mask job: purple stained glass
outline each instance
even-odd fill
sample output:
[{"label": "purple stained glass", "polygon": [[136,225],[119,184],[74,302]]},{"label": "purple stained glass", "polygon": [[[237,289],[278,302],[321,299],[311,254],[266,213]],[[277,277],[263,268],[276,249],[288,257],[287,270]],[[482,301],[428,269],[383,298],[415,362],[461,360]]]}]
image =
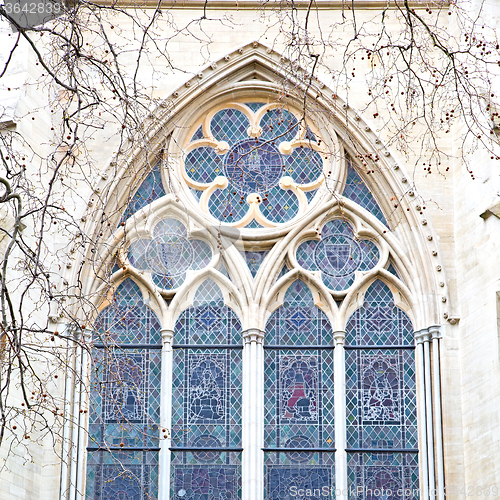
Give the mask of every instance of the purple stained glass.
[{"label": "purple stained glass", "polygon": [[227,411],[226,390],[228,383],[228,360],[226,355],[223,354],[213,355],[194,354],[189,357],[189,371],[187,387],[188,392],[189,422],[195,424],[211,424],[225,421]]},{"label": "purple stained glass", "polygon": [[361,366],[362,378],[362,423],[384,422],[399,423],[401,419],[400,386],[399,374],[400,370],[398,360],[398,356],[389,356],[380,354],[376,356],[364,356],[362,359],[363,365]]},{"label": "purple stained glass", "polygon": [[280,359],[279,377],[280,381],[279,389],[280,395],[280,418],[282,423],[286,422],[305,423],[314,423],[318,422],[319,387],[318,383],[319,379],[318,360],[316,356],[287,356]]},{"label": "purple stained glass", "polygon": [[233,146],[224,159],[225,165],[225,173],[231,185],[240,193],[263,193],[267,191],[278,184],[283,172],[283,160],[281,155],[276,147],[269,143],[262,143],[255,139],[250,139],[240,142]]},{"label": "purple stained glass", "polygon": [[[294,497],[301,500],[315,500],[324,497],[329,497],[332,485],[331,468],[318,466],[268,466],[267,489],[267,499],[272,500],[292,500]],[[299,490],[304,493],[298,495]],[[323,494],[326,490],[327,494]]]}]

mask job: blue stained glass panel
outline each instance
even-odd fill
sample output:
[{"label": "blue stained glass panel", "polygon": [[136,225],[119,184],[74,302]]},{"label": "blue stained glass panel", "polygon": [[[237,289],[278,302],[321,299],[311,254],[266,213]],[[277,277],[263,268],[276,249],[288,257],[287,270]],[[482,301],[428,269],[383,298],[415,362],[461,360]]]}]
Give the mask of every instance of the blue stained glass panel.
[{"label": "blue stained glass panel", "polygon": [[352,314],[346,326],[346,345],[413,345],[413,328],[407,315],[400,309],[395,306],[392,293],[387,285],[378,279],[370,286],[365,295],[363,306]]},{"label": "blue stained glass panel", "polygon": [[285,190],[278,186],[272,188],[269,192],[265,193],[260,206],[261,213],[271,222],[282,223],[291,220],[298,212],[299,207],[298,198],[292,190]]},{"label": "blue stained glass panel", "polygon": [[342,195],[358,204],[376,217],[382,223],[387,226],[387,222],[380,208],[373,195],[359,175],[349,163],[348,166],[348,172],[345,186]]},{"label": "blue stained glass panel", "polygon": [[215,190],[210,198],[208,207],[210,214],[219,220],[230,223],[238,221],[247,213],[249,206],[246,200],[246,195],[239,192],[230,187],[222,190],[218,189]]},{"label": "blue stained glass panel", "polygon": [[298,184],[308,184],[317,180],[323,173],[323,159],[320,153],[312,149],[305,147],[299,147],[294,149],[290,155],[284,155],[284,175],[289,176]]},{"label": "blue stained glass panel", "polygon": [[298,280],[289,287],[285,295],[283,306],[274,311],[268,321],[266,326],[265,343],[273,345],[332,345],[332,329],[328,319],[324,313],[315,306],[312,294],[308,287],[302,281]]},{"label": "blue stained glass panel", "polygon": [[203,139],[203,132],[201,124],[200,126],[193,135],[191,139],[191,141],[200,140],[198,139]]},{"label": "blue stained glass panel", "polygon": [[418,447],[416,403],[416,386],[413,350],[395,350],[348,350],[346,358],[347,439],[348,445],[353,448],[406,448],[413,449]]},{"label": "blue stained glass panel", "polygon": [[254,102],[245,103],[245,105],[251,109],[254,113],[258,111],[263,105],[263,103],[255,102]]},{"label": "blue stained glass panel", "polygon": [[388,268],[387,269],[388,271],[399,279],[401,279],[395,267],[392,262],[391,262]]},{"label": "blue stained glass panel", "polygon": [[158,495],[158,452],[127,452],[122,451],[110,453],[106,451],[88,452],[87,463],[86,498],[90,500],[155,500]]},{"label": "blue stained glass panel", "polygon": [[230,144],[248,138],[248,129],[250,125],[249,119],[242,111],[235,109],[228,108],[217,112],[212,118],[210,125],[211,132],[215,139],[219,141],[223,140],[229,142]]},{"label": "blue stained glass panel", "polygon": [[262,263],[270,251],[259,251],[257,252],[245,252],[245,259],[253,278],[255,277]]},{"label": "blue stained glass panel", "polygon": [[262,118],[260,122],[262,129],[261,139],[276,141],[276,145],[284,141],[291,141],[298,135],[298,119],[290,112],[280,108],[276,108],[267,111]]},{"label": "blue stained glass panel", "polygon": [[125,343],[144,343],[161,344],[160,324],[156,316],[144,303],[141,292],[137,284],[130,279],[126,279],[117,288],[113,296],[112,303],[101,312],[95,322],[93,336],[94,342],[110,345],[117,345]]},{"label": "blue stained glass panel", "polygon": [[382,496],[386,500],[413,500],[421,498],[421,491],[419,487],[418,454],[390,453],[348,453],[348,485],[349,499],[370,500],[379,500]]},{"label": "blue stained glass panel", "polygon": [[296,253],[298,263],[304,268],[315,271],[320,270],[322,274],[322,279],[326,286],[337,291],[346,289],[354,283],[355,271],[365,271],[371,269],[379,262],[379,251],[375,244],[368,240],[360,240],[355,238],[352,227],[345,220],[335,220],[327,223],[322,229],[321,241],[307,241],[300,246]]},{"label": "blue stained glass panel", "polygon": [[148,175],[141,184],[130,201],[122,217],[121,222],[126,221],[130,216],[159,198],[166,195],[161,179],[160,165],[157,165]]},{"label": "blue stained glass panel", "polygon": [[217,154],[215,150],[211,147],[201,146],[190,151],[185,158],[185,171],[189,178],[196,182],[207,184],[213,181],[218,176],[224,175],[223,162],[223,157]]}]

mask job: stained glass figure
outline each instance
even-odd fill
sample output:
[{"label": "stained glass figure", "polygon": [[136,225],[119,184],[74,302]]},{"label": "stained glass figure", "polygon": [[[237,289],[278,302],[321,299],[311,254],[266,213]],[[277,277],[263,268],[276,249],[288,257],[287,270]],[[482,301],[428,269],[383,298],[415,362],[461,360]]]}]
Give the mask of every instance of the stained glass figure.
[{"label": "stained glass figure", "polygon": [[197,289],[192,306],[181,314],[175,327],[172,387],[172,471],[171,489],[172,498],[207,499],[231,498],[239,499],[241,494],[241,466],[240,462],[241,430],[242,348],[241,326],[236,316],[224,303],[222,292],[215,282],[207,280]]},{"label": "stained glass figure", "polygon": [[[370,450],[388,450],[383,452],[355,454],[349,459],[352,464],[351,483],[368,489],[393,484],[399,487],[412,487],[418,484],[416,457],[418,450],[415,365],[411,323],[405,313],[395,306],[392,292],[382,281],[376,280],[365,293],[363,306],[353,313],[346,327],[346,360],[347,440],[348,448]],[[407,449],[409,453],[390,453],[391,449],[398,450]],[[371,492],[361,498],[373,498]],[[404,465],[415,464],[408,468]]]},{"label": "stained glass figure", "polygon": [[373,215],[381,222],[388,227],[387,221],[383,214],[383,212],[365,183],[349,162],[348,164],[348,172],[345,186],[342,195],[353,201],[365,209]]},{"label": "stained glass figure", "polygon": [[270,251],[253,251],[251,252],[245,252],[245,258],[250,271],[253,277],[255,277],[262,263]]},{"label": "stained glass figure", "polygon": [[[298,281],[290,286],[285,295],[283,305],[272,314],[266,325],[264,367],[264,446],[269,450],[277,449],[277,455],[273,460],[271,450],[268,463],[278,466],[268,468],[268,488],[276,488],[271,484],[283,482],[287,474],[295,474],[296,467],[281,467],[293,464],[304,464],[298,477],[319,474],[320,470],[310,466],[316,466],[323,461],[333,460],[334,440],[333,377],[332,329],[326,316],[315,306],[312,294],[304,282]],[[324,452],[319,453],[307,452],[311,448],[322,448]],[[274,498],[289,498],[286,496],[275,496]],[[327,466],[328,476],[332,471]]]},{"label": "stained glass figure", "polygon": [[163,219],[154,227],[152,239],[140,239],[131,244],[129,250],[129,259],[132,265],[138,269],[151,272],[155,283],[159,288],[169,289],[177,288],[184,282],[187,270],[197,270],[207,266],[211,262],[212,254],[210,246],[202,240],[190,240],[185,226],[179,221],[175,219]]},{"label": "stained glass figure", "polygon": [[[102,311],[95,323],[90,392],[89,433],[89,451],[87,473],[87,499],[98,500],[130,498],[144,500],[156,497],[158,476],[158,433],[161,381],[161,337],[159,320],[144,303],[140,289],[132,280],[127,279],[115,291],[112,303]],[[116,452],[109,451],[109,447],[121,450]]]},{"label": "stained glass figure", "polygon": [[[299,186],[309,185],[305,196],[309,200],[313,198],[323,174],[323,159],[320,153],[316,151],[319,147],[317,142],[286,147],[287,154],[280,153],[280,144],[298,139],[298,121],[294,114],[284,109],[270,108],[260,119],[260,124],[251,123],[252,112],[248,111],[248,116],[241,110],[229,107],[215,113],[210,122],[210,131],[214,141],[222,141],[226,144],[222,154],[214,142],[213,146],[193,144],[184,161],[184,167],[187,178],[195,182],[189,186],[199,192],[213,184],[217,176],[226,176],[229,185],[224,189],[217,188],[211,192],[208,202],[208,212],[220,221],[234,223],[240,221],[247,213],[250,207],[248,197],[252,194],[260,195],[258,209],[263,217],[273,224],[283,223],[295,217],[299,211],[299,199],[293,190],[279,186],[284,176],[290,177]],[[254,112],[264,104],[249,102],[248,107]],[[255,218],[245,225],[255,228]]]},{"label": "stained glass figure", "polygon": [[138,211],[166,194],[162,183],[160,171],[160,165],[158,164],[148,175],[141,184],[128,204],[121,220],[121,222],[125,221],[132,215]]},{"label": "stained glass figure", "polygon": [[375,244],[368,240],[357,239],[350,224],[343,220],[335,220],[327,223],[322,229],[321,241],[305,241],[297,250],[296,256],[298,264],[307,269],[321,272],[322,279],[326,286],[337,291],[344,290],[350,287],[354,282],[356,271],[365,271],[371,269],[379,262],[379,251]]}]

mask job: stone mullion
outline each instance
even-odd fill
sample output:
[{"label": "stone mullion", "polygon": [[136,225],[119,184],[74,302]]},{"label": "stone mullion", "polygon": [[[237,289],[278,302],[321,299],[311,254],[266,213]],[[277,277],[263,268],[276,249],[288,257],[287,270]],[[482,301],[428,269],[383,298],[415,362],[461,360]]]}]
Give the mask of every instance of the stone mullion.
[{"label": "stone mullion", "polygon": [[243,356],[243,406],[242,410],[243,430],[242,479],[242,500],[263,500],[263,469],[264,465],[262,452],[264,429],[264,412],[263,408],[264,388],[263,384],[264,376],[263,371],[264,367],[263,362],[263,332],[257,329],[250,329],[243,332],[244,343]]},{"label": "stone mullion", "polygon": [[160,408],[160,434],[159,471],[158,500],[168,500],[170,495],[170,470],[171,454],[170,450],[171,444],[172,412],[172,388],[173,366],[173,360],[172,341],[174,333],[172,330],[161,330],[163,344],[161,358],[161,385]]},{"label": "stone mullion", "polygon": [[347,454],[346,450],[347,446],[346,431],[346,388],[345,353],[344,344],[346,331],[338,331],[333,334],[335,344],[334,355],[334,412],[335,434],[335,475],[336,483],[335,488],[339,493],[335,498],[347,500]]}]

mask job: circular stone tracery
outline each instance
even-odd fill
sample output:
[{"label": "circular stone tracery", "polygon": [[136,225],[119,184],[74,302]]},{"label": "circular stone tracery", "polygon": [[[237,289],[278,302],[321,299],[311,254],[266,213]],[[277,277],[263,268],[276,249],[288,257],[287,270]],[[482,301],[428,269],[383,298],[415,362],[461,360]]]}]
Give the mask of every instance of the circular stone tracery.
[{"label": "circular stone tracery", "polygon": [[277,148],[273,144],[267,143],[261,143],[257,140],[245,140],[235,144],[226,155],[224,163],[225,173],[232,187],[237,189],[239,192],[248,194],[253,193],[261,193],[266,192],[278,184],[283,172],[283,159]]},{"label": "circular stone tracery", "polygon": [[340,235],[338,236],[331,236],[319,242],[314,253],[314,258],[317,265],[324,273],[333,277],[340,277],[349,275],[358,269],[362,261],[362,254],[358,243],[348,236]]}]

